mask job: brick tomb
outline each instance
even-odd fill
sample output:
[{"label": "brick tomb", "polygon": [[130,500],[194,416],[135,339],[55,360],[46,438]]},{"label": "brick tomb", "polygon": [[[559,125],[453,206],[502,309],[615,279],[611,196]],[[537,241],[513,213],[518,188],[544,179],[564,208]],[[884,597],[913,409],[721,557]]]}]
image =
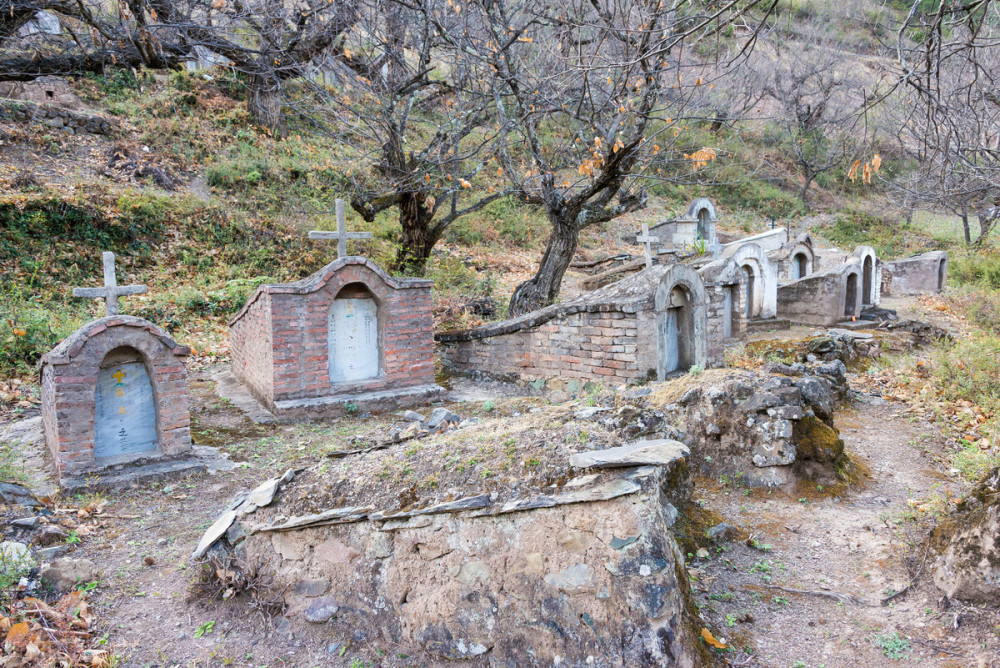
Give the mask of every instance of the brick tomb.
[{"label": "brick tomb", "polygon": [[687,264],[656,265],[596,291],[511,319],[469,330],[437,333],[443,365],[456,373],[478,373],[573,393],[597,384],[611,385],[662,378],[697,365],[704,367],[722,365],[724,339],[738,336],[744,326],[739,269],[731,260],[717,260],[700,269]]},{"label": "brick tomb", "polygon": [[232,372],[254,397],[276,416],[289,419],[339,414],[349,410],[383,410],[422,403],[439,396],[445,390],[434,383],[431,280],[392,277],[363,257],[350,256],[339,258],[311,276],[295,283],[260,286],[230,324],[230,351]]},{"label": "brick tomb", "polygon": [[75,487],[80,480],[112,467],[143,464],[151,460],[178,460],[193,450],[189,430],[188,393],[185,364],[189,349],[176,343],[166,332],[152,323],[137,317],[113,315],[92,322],[79,329],[41,358],[42,414],[45,437],[63,487]]}]

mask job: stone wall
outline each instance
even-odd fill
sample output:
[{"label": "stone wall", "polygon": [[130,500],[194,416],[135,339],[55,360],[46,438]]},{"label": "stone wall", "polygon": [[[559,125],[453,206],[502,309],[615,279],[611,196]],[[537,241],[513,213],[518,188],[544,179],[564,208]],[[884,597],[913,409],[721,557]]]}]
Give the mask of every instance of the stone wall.
[{"label": "stone wall", "polygon": [[112,316],[93,321],[76,331],[41,359],[41,405],[45,435],[60,477],[78,475],[100,468],[100,462],[95,459],[95,394],[101,364],[110,351],[123,347],[132,348],[141,354],[151,381],[156,408],[156,427],[159,455],[168,457],[185,453],[191,449],[188,402],[188,388],[184,359],[191,350],[179,345],[160,328],[140,318],[129,316]]},{"label": "stone wall", "polygon": [[[806,277],[778,287],[778,317],[798,323],[828,326],[850,319],[851,315],[860,316],[862,281],[859,265],[855,259],[848,263],[812,274]],[[854,274],[857,286],[855,293],[856,297],[850,315],[846,315],[846,282],[849,274]]]},{"label": "stone wall", "polygon": [[912,257],[885,263],[882,274],[881,293],[888,295],[899,295],[938,292],[942,290],[947,279],[948,256],[946,251],[933,251]]},{"label": "stone wall", "polygon": [[585,383],[619,384],[656,378],[658,361],[657,338],[658,324],[654,309],[654,299],[659,281],[672,269],[665,265],[654,265],[627,278],[574,299],[547,307],[519,317],[469,330],[437,333],[436,338],[444,367],[456,373],[484,373],[514,381],[535,383],[539,388],[546,383],[550,389],[563,389],[572,384],[571,392]]},{"label": "stone wall", "polygon": [[[260,286],[241,311],[230,323],[232,371],[264,405],[276,412],[298,409],[323,411],[334,403],[349,401],[351,396],[429,386],[439,389],[434,383],[432,284],[429,280],[392,278],[365,258],[347,257],[333,262],[311,276],[297,283]],[[365,380],[330,383],[328,321],[332,304],[341,288],[352,283],[363,284],[377,301],[380,357],[380,374]]]},{"label": "stone wall", "polygon": [[0,119],[22,122],[37,122],[56,129],[73,134],[98,134],[105,135],[109,134],[117,128],[117,121],[99,116],[85,114],[67,109],[21,101],[9,100],[0,100]]}]

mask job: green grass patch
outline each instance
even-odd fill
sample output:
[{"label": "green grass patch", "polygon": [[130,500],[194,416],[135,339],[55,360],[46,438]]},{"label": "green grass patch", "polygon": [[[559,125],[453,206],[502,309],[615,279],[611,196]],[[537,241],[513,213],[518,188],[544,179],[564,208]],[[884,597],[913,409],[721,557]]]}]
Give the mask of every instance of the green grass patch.
[{"label": "green grass patch", "polygon": [[820,234],[839,247],[850,250],[860,245],[868,245],[873,247],[879,257],[887,259],[909,255],[920,252],[942,248],[944,244],[929,237],[903,221],[877,215],[858,208],[849,208],[839,213],[833,225],[817,229]]},{"label": "green grass patch", "polygon": [[949,282],[959,285],[967,285],[996,290],[1000,290],[1000,250],[990,246],[986,246],[978,251],[952,252],[949,259],[948,273]]}]

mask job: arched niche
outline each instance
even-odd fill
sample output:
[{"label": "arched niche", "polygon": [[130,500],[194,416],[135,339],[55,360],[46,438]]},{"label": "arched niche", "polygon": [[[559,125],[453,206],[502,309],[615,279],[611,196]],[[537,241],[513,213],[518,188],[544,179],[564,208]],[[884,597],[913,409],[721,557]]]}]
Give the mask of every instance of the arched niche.
[{"label": "arched niche", "polygon": [[844,272],[843,283],[844,288],[843,291],[844,298],[843,307],[843,315],[848,318],[860,316],[861,297],[860,291],[861,285],[861,280],[860,271],[856,268],[852,268]]},{"label": "arched niche", "polygon": [[383,316],[379,301],[364,283],[354,282],[343,286],[332,301],[328,313],[328,353],[329,379],[331,384],[358,382],[379,377],[382,373],[384,356],[381,333]]},{"label": "arched niche", "polygon": [[945,287],[947,275],[947,257],[941,257],[938,263],[937,280],[937,290],[942,291]]},{"label": "arched niche", "polygon": [[98,462],[156,454],[159,450],[159,436],[157,403],[150,375],[148,361],[140,351],[130,346],[120,346],[108,352],[99,365],[95,395],[94,456]]},{"label": "arched niche", "polygon": [[726,254],[741,270],[739,277],[742,293],[740,299],[746,320],[774,318],[777,307],[777,266],[757,243],[745,243]]},{"label": "arched niche", "polygon": [[880,290],[878,274],[879,270],[877,258],[874,248],[865,244],[856,248],[852,254],[851,258],[857,258],[859,266],[860,300],[862,306],[874,305],[878,303]]},{"label": "arched niche", "polygon": [[658,332],[657,357],[657,374],[660,381],[673,373],[686,370],[693,366],[707,366],[706,311],[707,297],[702,279],[694,269],[683,265],[676,265],[665,273],[658,286],[655,299]]}]

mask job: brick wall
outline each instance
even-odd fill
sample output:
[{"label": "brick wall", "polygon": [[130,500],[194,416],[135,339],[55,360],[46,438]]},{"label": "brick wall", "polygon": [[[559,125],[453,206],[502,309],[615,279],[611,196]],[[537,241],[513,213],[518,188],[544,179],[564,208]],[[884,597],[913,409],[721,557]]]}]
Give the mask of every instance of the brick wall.
[{"label": "brick wall", "polygon": [[459,373],[484,372],[498,377],[527,382],[543,379],[575,380],[617,385],[633,380],[645,380],[656,377],[656,326],[652,310],[628,313],[620,311],[580,312],[557,317],[536,326],[488,337],[468,340],[443,342],[440,347],[442,361],[446,368]]},{"label": "brick wall", "polygon": [[101,363],[109,352],[124,346],[138,350],[146,366],[156,404],[156,429],[160,454],[165,457],[182,454],[191,449],[189,424],[188,389],[184,359],[190,352],[188,348],[179,345],[160,328],[142,319],[130,316],[112,316],[93,321],[75,332],[41,359],[42,413],[45,436],[60,477],[85,473],[99,468],[100,464],[94,457],[96,386]]},{"label": "brick wall", "polygon": [[262,291],[256,294],[240,318],[230,326],[230,362],[232,373],[243,382],[251,393],[261,401],[267,403],[273,396],[274,379],[273,356],[273,342],[271,320],[271,295]]},{"label": "brick wall", "polygon": [[[338,259],[312,276],[297,283],[261,286],[244,308],[230,324],[232,371],[272,411],[276,402],[346,394],[410,388],[434,383],[433,317],[430,280],[391,278],[370,262],[358,256]],[[366,380],[331,384],[328,353],[328,319],[332,302],[343,287],[352,283],[363,283],[378,303],[380,362],[381,373],[378,377]]]}]

